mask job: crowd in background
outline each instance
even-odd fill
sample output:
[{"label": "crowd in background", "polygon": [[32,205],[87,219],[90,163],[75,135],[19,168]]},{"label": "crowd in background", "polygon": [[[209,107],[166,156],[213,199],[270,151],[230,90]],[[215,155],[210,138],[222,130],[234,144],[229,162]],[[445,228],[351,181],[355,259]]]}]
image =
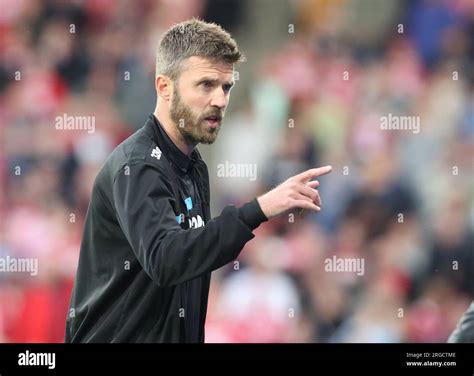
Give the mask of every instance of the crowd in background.
[{"label": "crowd in background", "polygon": [[[228,204],[239,205],[270,189],[283,180],[310,167],[332,164],[334,172],[320,179],[323,210],[318,214],[290,213],[261,225],[238,259],[213,274],[206,328],[206,342],[444,342],[474,296],[474,197],[473,193],[474,129],[474,2],[467,0],[361,1],[339,0],[260,1],[214,0],[144,0],[24,1],[0,0],[0,258],[37,258],[39,274],[0,272],[0,342],[62,342],[69,299],[75,275],[84,220],[93,181],[103,162],[116,145],[142,126],[155,104],[154,77],[154,53],[160,36],[170,25],[194,16],[219,23],[233,34],[249,61],[235,68],[239,75],[219,137],[214,145],[201,147],[209,168],[213,216]],[[65,114],[95,117],[95,131],[57,129],[54,119]],[[381,129],[381,118],[391,115],[419,119],[419,130]],[[256,166],[257,178],[218,176],[218,166],[225,163]],[[363,272],[327,269],[328,262],[347,259],[363,261]]]}]

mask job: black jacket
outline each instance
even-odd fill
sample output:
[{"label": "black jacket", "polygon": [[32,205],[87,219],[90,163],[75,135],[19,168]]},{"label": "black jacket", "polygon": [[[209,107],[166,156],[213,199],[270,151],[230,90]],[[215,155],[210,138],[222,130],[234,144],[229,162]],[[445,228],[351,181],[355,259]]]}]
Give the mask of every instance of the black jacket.
[{"label": "black jacket", "polygon": [[239,208],[226,206],[220,216],[211,219],[209,204],[210,197],[208,169],[196,148],[189,158],[176,147],[152,114],[145,125],[117,147],[108,158],[95,180],[85,223],[78,268],[66,323],[65,342],[204,342],[204,329],[211,272],[236,258],[246,243],[254,237],[251,231],[266,219],[256,199]]},{"label": "black jacket", "polygon": [[474,343],[474,301],[473,301],[461,318],[458,323],[456,327],[448,339],[448,343]]}]

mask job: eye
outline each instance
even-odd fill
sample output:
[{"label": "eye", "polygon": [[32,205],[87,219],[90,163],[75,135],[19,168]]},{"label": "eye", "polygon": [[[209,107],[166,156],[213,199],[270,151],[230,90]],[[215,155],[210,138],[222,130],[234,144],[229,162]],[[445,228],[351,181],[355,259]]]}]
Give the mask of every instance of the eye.
[{"label": "eye", "polygon": [[230,91],[233,85],[229,84],[227,84],[223,86],[223,89],[225,93],[231,92]]},{"label": "eye", "polygon": [[207,89],[214,87],[213,86],[213,85],[211,81],[206,80],[201,82],[201,86],[202,86]]}]

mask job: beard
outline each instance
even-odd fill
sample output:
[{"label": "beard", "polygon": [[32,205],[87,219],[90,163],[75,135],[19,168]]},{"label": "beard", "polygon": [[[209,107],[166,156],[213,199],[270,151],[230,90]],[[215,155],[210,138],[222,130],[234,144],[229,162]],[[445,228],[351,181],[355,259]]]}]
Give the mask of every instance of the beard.
[{"label": "beard", "polygon": [[206,118],[213,116],[222,119],[223,115],[222,111],[218,108],[214,107],[212,108],[201,116],[194,113],[189,106],[184,103],[180,95],[179,90],[176,90],[173,97],[170,109],[170,117],[175,123],[178,130],[188,144],[195,144],[199,143],[208,144],[212,144],[216,139],[220,129],[220,120],[216,128],[207,126]]}]

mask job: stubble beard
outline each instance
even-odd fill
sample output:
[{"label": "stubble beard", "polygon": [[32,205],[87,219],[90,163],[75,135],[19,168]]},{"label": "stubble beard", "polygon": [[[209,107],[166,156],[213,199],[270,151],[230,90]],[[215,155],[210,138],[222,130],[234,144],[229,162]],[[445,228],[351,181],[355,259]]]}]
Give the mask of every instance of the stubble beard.
[{"label": "stubble beard", "polygon": [[178,89],[176,90],[173,96],[170,111],[170,116],[176,125],[178,130],[186,142],[191,145],[200,143],[207,144],[212,144],[216,139],[220,130],[221,125],[220,124],[215,128],[207,128],[205,118],[213,115],[223,117],[220,109],[214,107],[208,112],[200,116],[196,115],[182,100]]}]

